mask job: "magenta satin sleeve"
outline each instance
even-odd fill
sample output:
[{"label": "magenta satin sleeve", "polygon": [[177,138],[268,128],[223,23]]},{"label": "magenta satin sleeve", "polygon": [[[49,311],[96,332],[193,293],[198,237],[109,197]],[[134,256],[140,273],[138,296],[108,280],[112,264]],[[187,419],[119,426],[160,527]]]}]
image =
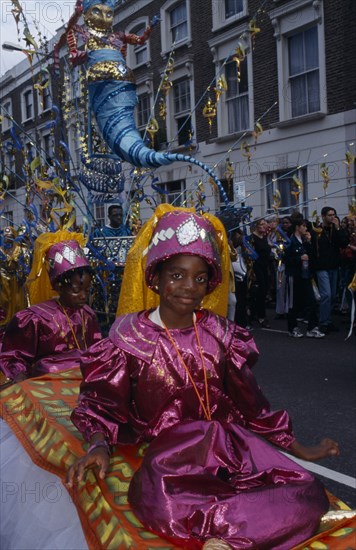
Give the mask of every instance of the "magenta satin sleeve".
[{"label": "magenta satin sleeve", "polygon": [[38,324],[36,320],[28,309],[24,309],[16,314],[12,319],[7,327],[4,335],[0,358],[0,367],[3,373],[9,378],[14,379],[20,374],[24,374],[29,375],[37,353],[38,343]]},{"label": "magenta satin sleeve", "polygon": [[99,342],[102,338],[101,332],[96,315],[92,310],[88,312],[87,313],[88,317],[88,321],[86,325],[87,327],[86,340],[89,346],[93,345],[94,343]]},{"label": "magenta satin sleeve", "polygon": [[78,405],[74,410],[71,417],[73,422],[88,442],[94,433],[102,432],[110,444],[117,444],[119,435],[120,426],[127,425],[129,414],[130,392],[130,381],[125,354],[111,342],[108,337],[90,347],[81,357],[81,368],[83,376],[83,381],[81,385]]},{"label": "magenta satin sleeve", "polygon": [[255,433],[263,437],[279,447],[288,448],[295,439],[292,428],[291,421],[287,412],[283,410],[271,411],[269,402],[263,394],[250,368],[256,361],[258,354],[254,341],[244,330],[241,334],[238,326],[230,345],[227,359],[228,361],[225,384],[226,392],[237,405],[239,409],[242,413],[247,423],[246,427]]}]

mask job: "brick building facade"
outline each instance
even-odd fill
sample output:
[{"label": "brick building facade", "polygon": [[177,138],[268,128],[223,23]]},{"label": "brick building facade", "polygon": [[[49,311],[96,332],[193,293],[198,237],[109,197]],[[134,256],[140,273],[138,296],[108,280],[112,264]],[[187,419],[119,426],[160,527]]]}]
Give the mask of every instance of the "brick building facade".
[{"label": "brick building facade", "polygon": [[[156,14],[161,19],[144,49],[129,47],[127,61],[135,73],[139,103],[137,123],[143,132],[147,118],[153,114],[161,127],[155,138],[155,148],[190,153],[213,168],[226,187],[231,203],[238,207],[241,200],[253,209],[253,218],[273,213],[279,201],[279,215],[287,214],[297,206],[309,217],[314,210],[320,211],[325,204],[333,205],[341,216],[345,216],[355,195],[355,165],[346,166],[345,151],[355,154],[356,102],[356,67],[353,59],[356,43],[356,4],[351,0],[268,0],[261,2],[254,0],[128,0],[117,9],[114,27],[129,32],[137,32],[143,29]],[[26,133],[32,135],[44,145],[45,128],[54,113],[49,110],[42,113],[34,96],[34,116],[25,118],[22,111],[28,107],[24,93],[33,88],[34,78],[25,60],[0,79],[0,104],[5,107],[11,98],[13,119],[17,122],[19,137],[26,142]],[[202,180],[206,197],[206,206],[215,213],[221,206],[219,195],[201,170],[182,163],[175,163],[154,172],[166,194],[161,196],[148,185],[146,192],[156,200],[194,201],[198,181]],[[215,103],[216,95],[214,89],[223,75],[229,87],[220,97],[210,131],[202,110],[209,98]],[[21,177],[22,152],[16,151],[16,171],[11,188],[24,195],[24,187]],[[160,87],[170,54],[174,60],[170,78],[172,85],[167,96]],[[21,207],[9,196],[6,200],[6,210],[12,212],[15,224],[21,219]],[[3,120],[3,143],[10,139],[10,121]],[[166,119],[159,118],[159,102],[164,98],[166,103]],[[323,162],[327,168],[330,179],[326,188],[321,172]],[[152,211],[150,206],[142,203],[141,214],[144,220]],[[63,137],[58,128],[52,137],[56,148]],[[234,172],[232,180],[226,181],[227,159]],[[59,89],[58,81],[52,80],[52,98]],[[128,176],[125,183],[127,197],[132,183]],[[2,147],[2,173],[7,171]],[[240,58],[239,79],[237,73],[236,56]],[[263,133],[256,132],[256,123],[260,123]],[[303,189],[295,187],[295,181],[302,182]],[[129,174],[131,168],[125,165],[125,174]],[[73,140],[68,140],[69,147],[73,150]],[[79,210],[85,210],[85,201]]]}]

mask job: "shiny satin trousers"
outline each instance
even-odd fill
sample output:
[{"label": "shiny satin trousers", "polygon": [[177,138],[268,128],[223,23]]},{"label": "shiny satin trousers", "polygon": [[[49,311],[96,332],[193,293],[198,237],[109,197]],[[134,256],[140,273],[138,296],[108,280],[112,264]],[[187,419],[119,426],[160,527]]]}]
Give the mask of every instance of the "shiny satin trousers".
[{"label": "shiny satin trousers", "polygon": [[129,500],[136,515],[148,529],[170,540],[181,548],[200,549],[206,540],[214,537],[226,541],[234,549],[259,549],[288,550],[316,533],[321,516],[328,510],[328,501],[322,485],[308,472],[252,433],[234,424],[202,421],[185,421],[163,431],[150,445],[140,468],[133,477],[129,492]]}]

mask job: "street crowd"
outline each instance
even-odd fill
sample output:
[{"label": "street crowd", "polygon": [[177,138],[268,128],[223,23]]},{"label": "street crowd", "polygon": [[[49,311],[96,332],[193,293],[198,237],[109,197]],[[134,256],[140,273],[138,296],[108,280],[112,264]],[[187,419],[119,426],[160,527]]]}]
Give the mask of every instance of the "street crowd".
[{"label": "street crowd", "polygon": [[[304,336],[312,338],[322,338],[329,333],[340,329],[333,321],[332,314],[336,311],[348,319],[351,314],[353,295],[349,288],[355,275],[356,255],[356,218],[350,215],[340,220],[334,207],[324,206],[321,211],[321,220],[314,223],[304,219],[302,214],[296,211],[289,216],[261,218],[252,223],[250,236],[246,237],[239,228],[230,233],[230,247],[233,275],[230,288],[228,317],[241,326],[251,329],[255,326],[270,328],[270,321],[265,311],[275,307],[274,318],[280,320],[285,319],[286,327],[291,337],[300,338]],[[302,329],[306,325],[305,335]]]}]

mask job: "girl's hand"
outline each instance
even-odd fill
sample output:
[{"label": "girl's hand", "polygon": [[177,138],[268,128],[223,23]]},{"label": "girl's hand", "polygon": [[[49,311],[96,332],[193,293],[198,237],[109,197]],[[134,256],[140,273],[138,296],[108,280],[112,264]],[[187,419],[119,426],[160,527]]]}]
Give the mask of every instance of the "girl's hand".
[{"label": "girl's hand", "polygon": [[86,470],[95,466],[99,466],[99,478],[104,479],[108,471],[110,463],[110,459],[108,451],[105,447],[97,447],[92,451],[88,454],[83,457],[78,459],[69,469],[66,478],[66,485],[69,487],[73,487],[73,483],[83,481],[85,474]]},{"label": "girl's hand", "polygon": [[320,443],[314,446],[302,446],[299,442],[295,440],[289,449],[293,455],[304,460],[313,461],[321,459],[330,456],[338,456],[340,453],[338,443],[333,440],[329,438],[324,438]]}]

